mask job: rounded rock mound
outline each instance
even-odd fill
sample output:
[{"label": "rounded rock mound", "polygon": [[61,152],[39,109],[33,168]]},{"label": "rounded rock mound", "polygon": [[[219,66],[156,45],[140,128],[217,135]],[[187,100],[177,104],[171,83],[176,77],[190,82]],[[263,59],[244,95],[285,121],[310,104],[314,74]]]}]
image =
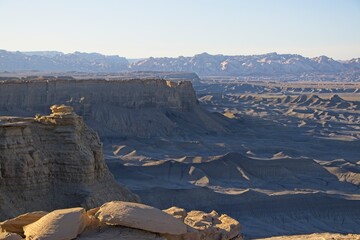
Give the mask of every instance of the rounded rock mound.
[{"label": "rounded rock mound", "polygon": [[87,217],[85,209],[79,207],[77,208],[72,208],[66,209],[56,210],[44,216],[38,220],[24,227],[24,232],[27,239],[55,240],[63,240],[74,239],[84,230],[87,225]]},{"label": "rounded rock mound", "polygon": [[177,235],[185,234],[187,232],[187,228],[185,224],[177,219],[159,209],[149,206],[143,204],[128,202],[117,201],[114,201],[103,204],[95,215],[101,222],[110,225],[119,225],[148,231],[156,233],[168,234]]}]

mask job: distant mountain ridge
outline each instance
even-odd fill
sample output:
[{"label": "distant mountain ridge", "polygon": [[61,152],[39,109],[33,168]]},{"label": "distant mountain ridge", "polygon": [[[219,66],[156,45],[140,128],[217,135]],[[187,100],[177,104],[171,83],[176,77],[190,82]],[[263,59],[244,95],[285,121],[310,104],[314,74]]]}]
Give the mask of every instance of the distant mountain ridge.
[{"label": "distant mountain ridge", "polygon": [[136,61],[117,56],[107,56],[97,53],[84,53],[76,52],[68,54],[54,51],[34,52],[11,52],[0,49],[0,71],[66,71],[89,72],[113,72],[136,71],[163,71],[186,72],[194,72],[201,76],[275,76],[287,74],[293,75],[310,74],[323,74],[360,73],[360,57],[345,61],[337,61],[331,58],[324,56],[309,58],[294,54],[283,54],[271,53],[259,55],[238,56],[216,55],[211,55],[207,53],[198,54],[191,57],[184,57],[170,58],[166,57],[158,58],[151,57]]},{"label": "distant mountain ridge", "polygon": [[239,56],[211,55],[206,53],[202,53],[191,57],[165,58],[150,58],[131,64],[130,68],[138,70],[148,70],[150,69],[160,71],[182,71],[195,72],[201,76],[263,76],[267,75],[269,76],[283,74],[323,73],[337,73],[353,71],[360,71],[360,59],[353,59],[346,61],[340,62],[324,56],[313,58],[307,58],[300,55],[292,54],[282,54],[272,53],[260,55]]},{"label": "distant mountain ridge", "polygon": [[58,72],[66,71],[89,72],[118,72],[128,70],[128,62],[125,57],[113,56],[107,56],[97,53],[85,53],[77,52],[66,54],[54,51],[34,52],[11,52],[3,50],[0,50],[0,71],[60,71]]}]

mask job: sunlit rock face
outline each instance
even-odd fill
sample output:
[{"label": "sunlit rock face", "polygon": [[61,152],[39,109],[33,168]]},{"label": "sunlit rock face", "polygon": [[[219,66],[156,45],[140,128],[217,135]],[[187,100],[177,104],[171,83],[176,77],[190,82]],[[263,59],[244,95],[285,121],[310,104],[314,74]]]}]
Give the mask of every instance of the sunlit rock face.
[{"label": "sunlit rock face", "polygon": [[124,187],[115,182],[104,161],[102,150],[102,145],[96,133],[85,125],[82,119],[72,111],[72,107],[64,106],[52,106],[53,113],[49,116],[42,116],[38,115],[34,118],[0,117],[0,220],[31,211],[42,210],[48,211],[57,208],[76,206],[93,207],[110,200],[119,199],[117,200],[138,201],[137,197]]},{"label": "sunlit rock face", "polygon": [[[104,204],[98,207],[87,211],[80,207],[55,210],[49,213],[43,212],[36,212],[28,213],[0,223],[0,239],[22,239],[23,236],[27,239],[57,239],[62,240],[79,239],[83,240],[106,239],[114,239],[127,240],[131,239],[142,240],[243,240],[240,233],[241,227],[239,222],[224,214],[220,215],[214,211],[207,213],[199,211],[192,211],[188,213],[183,209],[175,207],[162,211],[161,210],[144,204],[119,201],[112,201]],[[179,211],[186,219],[181,219],[177,218]]]}]

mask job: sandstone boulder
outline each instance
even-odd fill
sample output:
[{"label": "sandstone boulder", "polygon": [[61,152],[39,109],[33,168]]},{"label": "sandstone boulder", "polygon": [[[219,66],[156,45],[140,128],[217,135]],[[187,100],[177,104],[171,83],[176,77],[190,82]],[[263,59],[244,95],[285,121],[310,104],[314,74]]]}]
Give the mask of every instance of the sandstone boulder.
[{"label": "sandstone boulder", "polygon": [[99,210],[95,215],[101,222],[110,225],[119,225],[148,231],[156,233],[170,234],[177,235],[184,234],[187,232],[187,228],[185,224],[177,219],[162,211],[153,207],[142,204],[136,203],[117,201],[112,201],[114,202],[109,202],[101,206]]},{"label": "sandstone boulder", "polygon": [[170,215],[171,215],[176,218],[182,221],[182,223],[187,215],[187,211],[186,213],[185,209],[180,208],[173,206],[173,207],[163,210],[165,212]]},{"label": "sandstone boulder", "polygon": [[38,211],[36,212],[32,212],[21,215],[12,219],[7,220],[1,223],[0,224],[1,229],[6,231],[7,232],[12,233],[16,233],[20,235],[24,235],[23,228],[23,227],[32,223],[38,220],[42,217],[48,213],[46,212],[42,211]]},{"label": "sandstone boulder", "polygon": [[231,239],[239,235],[239,233],[241,229],[240,223],[236,220],[230,217],[226,214],[222,214],[219,218],[219,219],[221,223],[216,225],[216,227],[220,228],[222,231],[222,235],[223,239]]},{"label": "sandstone boulder", "polygon": [[213,211],[211,213],[207,213],[200,211],[189,211],[185,219],[184,223],[193,228],[198,230],[200,233],[200,239],[214,239],[225,240],[234,239],[238,237],[240,232],[241,227],[239,222],[224,214],[220,216],[217,212]]},{"label": "sandstone boulder", "polygon": [[190,211],[188,214],[184,209],[176,207],[172,207],[163,211],[143,204],[129,202],[113,201],[96,208],[91,209],[86,212],[83,208],[60,209],[49,213],[43,212],[33,212],[21,215],[13,219],[0,223],[0,239],[13,240],[23,239],[20,235],[13,233],[16,232],[23,233],[27,240],[70,240],[68,239],[95,240],[105,239],[112,240],[181,240],[243,240],[239,234],[240,228],[240,224],[235,220],[225,214],[220,215],[214,211],[207,213],[200,211]]},{"label": "sandstone boulder", "polygon": [[70,208],[68,209],[63,209],[54,211],[49,213],[35,222],[24,227],[24,232],[27,239],[50,240],[67,240],[74,239],[79,234],[83,231],[87,224],[87,216],[84,208]]}]

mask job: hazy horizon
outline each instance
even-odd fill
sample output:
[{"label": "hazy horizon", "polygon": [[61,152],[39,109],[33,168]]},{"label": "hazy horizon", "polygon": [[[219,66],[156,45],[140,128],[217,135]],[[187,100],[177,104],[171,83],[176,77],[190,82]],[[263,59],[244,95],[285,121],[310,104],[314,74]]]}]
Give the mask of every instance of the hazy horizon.
[{"label": "hazy horizon", "polygon": [[25,50],[27,51],[16,50],[0,49],[0,50],[4,50],[10,52],[32,53],[47,52],[60,52],[64,54],[73,54],[77,52],[82,53],[90,54],[94,53],[97,54],[101,54],[105,56],[117,56],[126,58],[128,60],[137,60],[146,59],[151,57],[158,58],[170,58],[187,57],[191,57],[202,54],[207,54],[215,56],[217,55],[234,56],[248,56],[265,55],[275,53],[281,55],[283,54],[300,55],[304,57],[311,58],[319,57],[324,56],[331,58],[336,61],[343,61],[360,58],[360,56],[347,59],[340,59],[334,58],[331,56],[326,55],[310,56],[306,56],[298,53],[288,52],[284,53],[274,52],[270,52],[255,54],[229,54],[217,53],[215,54],[207,52],[196,53],[192,55],[188,55],[168,56],[157,56],[135,57],[128,57],[123,55],[115,54],[107,54],[99,52],[94,51],[84,52],[86,51],[81,51],[65,52],[58,50]]},{"label": "hazy horizon", "polygon": [[276,52],[280,54],[298,54],[310,58],[323,55],[339,60],[347,60],[360,57],[360,32],[355,29],[360,29],[360,1],[355,0],[341,1],[332,0],[304,1],[257,0],[249,1],[237,1],[233,0],[223,1],[212,0],[184,1],[147,0],[101,1],[63,1],[59,2],[39,0],[28,2],[24,0],[0,0],[0,26],[3,33],[0,48],[10,51],[60,51],[65,53],[80,52],[95,52],[107,55],[117,55],[132,59],[152,57],[167,57],[190,56],[205,52],[214,55],[218,54],[229,55],[255,55]]}]

